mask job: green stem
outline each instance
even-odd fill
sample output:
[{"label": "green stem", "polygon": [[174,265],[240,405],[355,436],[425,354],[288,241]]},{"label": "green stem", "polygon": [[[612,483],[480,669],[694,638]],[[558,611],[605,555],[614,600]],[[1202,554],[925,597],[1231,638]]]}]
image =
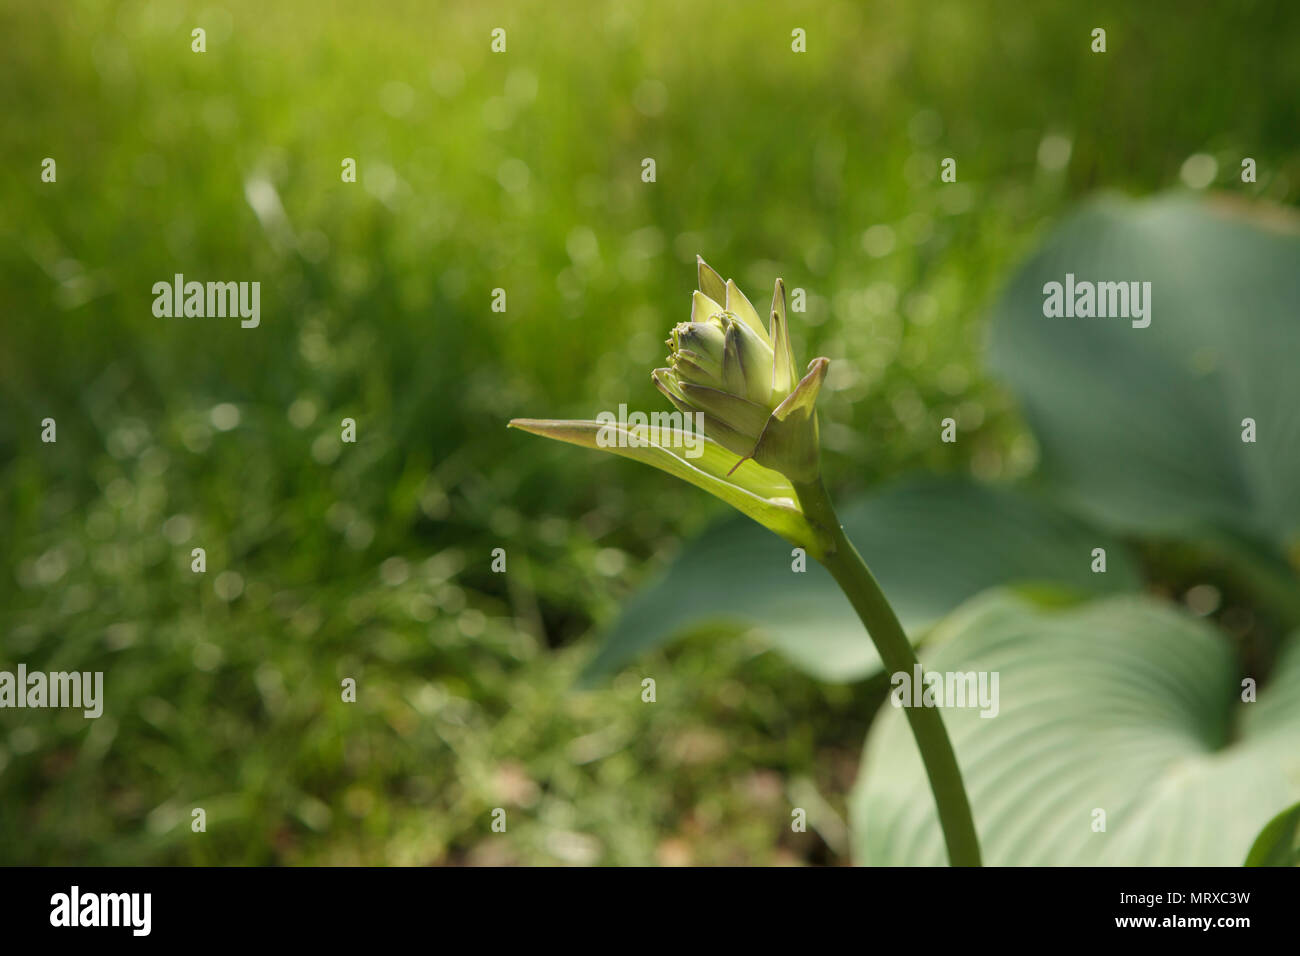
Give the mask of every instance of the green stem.
[{"label": "green stem", "polygon": [[[822,481],[818,479],[806,485],[795,485],[799,500],[807,517],[827,530],[832,544],[819,556],[854,607],[878,651],[887,673],[906,673],[910,679],[919,663],[911,644],[870,569],[844,533]],[[905,707],[905,712],[922,758],[937,807],[950,863],[956,866],[981,866],[978,839],[958,764],[939,710],[931,707]]]}]

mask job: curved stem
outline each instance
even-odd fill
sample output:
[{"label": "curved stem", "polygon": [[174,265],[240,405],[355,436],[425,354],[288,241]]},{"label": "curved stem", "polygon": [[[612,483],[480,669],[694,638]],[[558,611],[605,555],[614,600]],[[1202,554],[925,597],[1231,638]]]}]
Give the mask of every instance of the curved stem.
[{"label": "curved stem", "polygon": [[[911,678],[919,664],[913,648],[875,578],[842,529],[821,479],[795,487],[806,516],[829,531],[834,545],[819,557],[851,602],[878,651],[887,673],[905,673]],[[955,866],[981,866],[978,839],[958,764],[939,710],[932,707],[905,707],[905,712],[922,758],[937,807],[950,863]]]}]

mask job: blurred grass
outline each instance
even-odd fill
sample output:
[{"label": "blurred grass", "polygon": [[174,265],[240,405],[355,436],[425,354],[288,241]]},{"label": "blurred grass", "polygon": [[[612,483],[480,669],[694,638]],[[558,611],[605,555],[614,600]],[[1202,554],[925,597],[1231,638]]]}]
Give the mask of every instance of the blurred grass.
[{"label": "blurred grass", "polygon": [[[1219,12],[1169,4],[871,3],[519,3],[498,11],[468,4],[236,3],[9,4],[0,10],[3,178],[0,210],[0,668],[105,670],[107,706],[98,722],[52,710],[0,712],[0,863],[843,862],[836,821],[878,689],[820,687],[746,641],[705,632],[630,669],[606,691],[576,695],[569,684],[622,597],[720,507],[649,470],[505,432],[510,416],[591,417],[601,409],[661,407],[649,379],[669,326],[684,317],[698,251],[763,305],[776,275],[809,293],[795,352],[836,359],[822,418],[830,481],[846,492],[914,467],[1006,478],[1032,470],[1035,452],[1007,397],[982,374],[983,311],[1012,266],[1070,202],[1099,187],[1142,193],[1175,186],[1188,155],[1212,153],[1224,188],[1293,205],[1300,191],[1295,4],[1247,2]],[[262,282],[262,327],[244,331],[231,319],[155,319],[150,286],[178,272],[194,279]],[[809,834],[790,833],[790,805],[814,806]],[[947,414],[963,426],[956,446],[933,440]],[[1259,161],[1258,185],[1236,182],[1241,157]],[[942,157],[958,158],[958,184],[937,182]],[[1092,27],[1107,28],[1109,53],[1087,52]],[[189,572],[191,547],[207,548],[208,574]],[[507,834],[489,833],[491,808],[508,809]],[[357,678],[358,703],[340,704],[339,681]],[[507,548],[509,574],[490,573],[492,548]],[[357,419],[358,443],[338,443],[342,418]],[[658,703],[640,703],[641,677],[658,680]],[[359,182],[340,183],[341,158],[357,158]],[[43,417],[58,419],[58,444],[39,442]],[[58,160],[58,184],[39,182],[44,156]],[[192,27],[207,28],[207,54],[190,53]],[[188,829],[193,806],[208,810],[206,835]],[[489,32],[507,29],[507,54],[490,53]],[[789,52],[793,28],[808,30],[808,53]],[[642,158],[657,160],[657,183],[640,182]],[[496,287],[507,289],[508,312],[489,310]]]}]

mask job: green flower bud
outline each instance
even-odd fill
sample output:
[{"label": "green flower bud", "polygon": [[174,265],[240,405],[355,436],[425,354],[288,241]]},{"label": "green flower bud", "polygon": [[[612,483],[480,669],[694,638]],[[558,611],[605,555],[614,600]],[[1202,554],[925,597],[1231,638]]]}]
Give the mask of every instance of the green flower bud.
[{"label": "green flower bud", "polygon": [[725,281],[699,258],[699,290],[693,294],[690,321],[675,325],[667,342],[670,348],[669,367],[655,370],[652,376],[657,386],[683,413],[703,415],[705,434],[745,460],[751,458],[799,483],[814,481],[819,472],[817,422],[814,405],[830,360],[815,358],[801,381],[795,382],[793,356],[786,319],[784,285],[778,278],[773,298],[770,335],[752,305],[731,279]]}]

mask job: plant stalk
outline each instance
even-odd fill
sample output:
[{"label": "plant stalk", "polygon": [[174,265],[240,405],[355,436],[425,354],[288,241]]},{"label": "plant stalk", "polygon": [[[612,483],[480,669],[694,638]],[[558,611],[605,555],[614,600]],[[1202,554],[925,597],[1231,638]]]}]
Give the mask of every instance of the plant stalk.
[{"label": "plant stalk", "polygon": [[[878,651],[886,672],[912,674],[919,661],[893,610],[865,562],[845,534],[821,478],[795,487],[805,515],[828,531],[833,544],[819,557],[852,604]],[[981,866],[980,849],[969,802],[952,746],[938,708],[930,707],[904,707],[932,789],[951,866]]]}]

